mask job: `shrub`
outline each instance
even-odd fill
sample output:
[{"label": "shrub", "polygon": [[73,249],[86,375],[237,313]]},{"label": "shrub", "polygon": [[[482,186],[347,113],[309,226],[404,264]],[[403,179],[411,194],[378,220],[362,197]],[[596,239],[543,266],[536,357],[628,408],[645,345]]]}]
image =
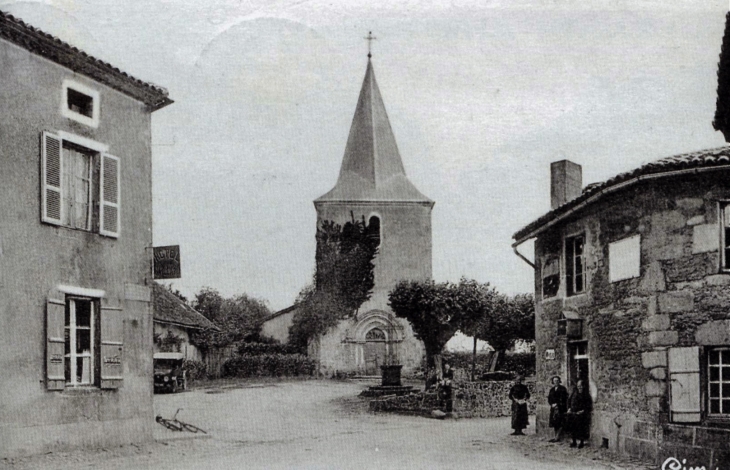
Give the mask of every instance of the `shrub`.
[{"label": "shrub", "polygon": [[536,369],[536,358],[534,353],[517,353],[512,355],[507,354],[499,358],[498,366],[497,369],[501,371],[511,372],[525,376],[531,376],[535,375]]},{"label": "shrub", "polygon": [[289,344],[283,344],[276,342],[245,342],[240,344],[237,351],[239,355],[247,355],[282,354],[298,354],[298,348]]},{"label": "shrub", "polygon": [[192,360],[185,360],[183,364],[183,368],[187,373],[186,375],[188,379],[193,380],[199,380],[208,378],[207,371],[207,366],[204,362]]},{"label": "shrub", "polygon": [[315,369],[315,363],[306,356],[301,354],[261,354],[257,355],[247,354],[243,354],[228,360],[222,365],[222,376],[227,377],[237,377],[241,378],[250,377],[278,377],[307,376],[312,375]]}]

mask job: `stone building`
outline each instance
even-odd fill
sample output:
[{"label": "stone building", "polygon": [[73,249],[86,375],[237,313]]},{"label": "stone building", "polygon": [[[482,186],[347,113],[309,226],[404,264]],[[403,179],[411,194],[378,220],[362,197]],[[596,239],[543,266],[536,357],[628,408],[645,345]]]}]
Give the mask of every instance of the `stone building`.
[{"label": "stone building", "polygon": [[[155,341],[154,352],[181,352],[186,360],[203,361],[203,354],[190,340],[191,335],[196,331],[213,330],[219,331],[219,328],[199,312],[188,305],[166,288],[155,281],[152,285],[153,321],[154,325],[153,333]],[[176,343],[173,350],[169,349]],[[170,337],[175,341],[169,342]],[[167,342],[170,346],[164,347]]]},{"label": "stone building", "polygon": [[[367,375],[380,375],[379,366],[388,362],[402,364],[404,374],[420,367],[424,351],[421,342],[415,338],[407,321],[396,318],[388,306],[388,293],[400,280],[429,281],[432,275],[431,213],[434,203],[418,191],[407,178],[374,73],[372,64],[369,59],[346,146],[338,181],[333,189],[314,201],[318,223],[328,220],[343,224],[353,219],[366,221],[370,228],[379,227],[380,244],[375,262],[375,285],[371,299],[362,305],[356,318],[344,322],[321,338],[309,353],[319,359],[324,374],[339,372],[355,372]],[[296,309],[286,309],[272,316],[264,325],[263,330],[283,334],[283,328],[290,323]]]},{"label": "stone building", "polygon": [[152,319],[150,301],[152,226],[150,113],[171,103],[166,90],[139,80],[7,14],[0,12],[0,130],[0,308],[2,353],[0,357],[0,458],[59,450],[77,446],[109,446],[151,439],[154,424],[152,400]]},{"label": "stone building", "polygon": [[[582,188],[581,167],[567,160],[551,164],[551,211],[515,233],[514,247],[535,238],[535,287],[538,396],[546,397],[551,376],[558,375],[570,384],[581,378],[587,381],[594,403],[590,444],[662,462],[668,458],[686,459],[687,467],[725,468],[730,462],[730,245],[730,147],[663,158],[605,181]],[[548,406],[544,397],[537,409],[537,432],[547,436]]]}]

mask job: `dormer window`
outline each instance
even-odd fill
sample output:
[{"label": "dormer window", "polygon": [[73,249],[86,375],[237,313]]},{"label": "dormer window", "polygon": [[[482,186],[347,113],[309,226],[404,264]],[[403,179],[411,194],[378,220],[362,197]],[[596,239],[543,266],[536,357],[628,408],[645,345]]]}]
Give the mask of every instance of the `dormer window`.
[{"label": "dormer window", "polygon": [[64,80],[63,87],[61,113],[65,117],[94,128],[98,127],[99,121],[99,92],[86,86],[71,80]]}]

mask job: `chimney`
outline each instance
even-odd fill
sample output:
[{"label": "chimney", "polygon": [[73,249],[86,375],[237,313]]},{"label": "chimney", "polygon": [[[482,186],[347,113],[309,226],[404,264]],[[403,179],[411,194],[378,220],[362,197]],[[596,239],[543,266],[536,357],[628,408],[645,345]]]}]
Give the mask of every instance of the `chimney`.
[{"label": "chimney", "polygon": [[551,163],[551,209],[555,209],[572,200],[581,195],[582,191],[582,167],[579,165],[568,160],[563,160]]}]

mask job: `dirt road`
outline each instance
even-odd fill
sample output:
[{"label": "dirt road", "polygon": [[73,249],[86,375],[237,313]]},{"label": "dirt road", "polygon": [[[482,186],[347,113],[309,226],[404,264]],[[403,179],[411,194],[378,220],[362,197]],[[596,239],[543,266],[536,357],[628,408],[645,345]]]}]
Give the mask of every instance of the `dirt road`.
[{"label": "dirt road", "polygon": [[[625,468],[605,461],[596,461],[588,449],[569,454],[562,452],[545,452],[545,447],[533,437],[509,437],[509,420],[503,419],[434,420],[422,417],[367,413],[364,402],[354,398],[365,385],[331,381],[302,381],[242,385],[154,397],[156,413],[169,418],[180,408],[179,418],[207,430],[206,436],[168,431],[160,425],[157,431],[158,442],[143,446],[126,446],[114,449],[49,455],[8,462],[3,465],[13,469],[40,468],[73,469],[87,468],[120,469],[402,469],[544,469],[548,470]],[[523,439],[527,441],[517,445],[514,439]]]}]

